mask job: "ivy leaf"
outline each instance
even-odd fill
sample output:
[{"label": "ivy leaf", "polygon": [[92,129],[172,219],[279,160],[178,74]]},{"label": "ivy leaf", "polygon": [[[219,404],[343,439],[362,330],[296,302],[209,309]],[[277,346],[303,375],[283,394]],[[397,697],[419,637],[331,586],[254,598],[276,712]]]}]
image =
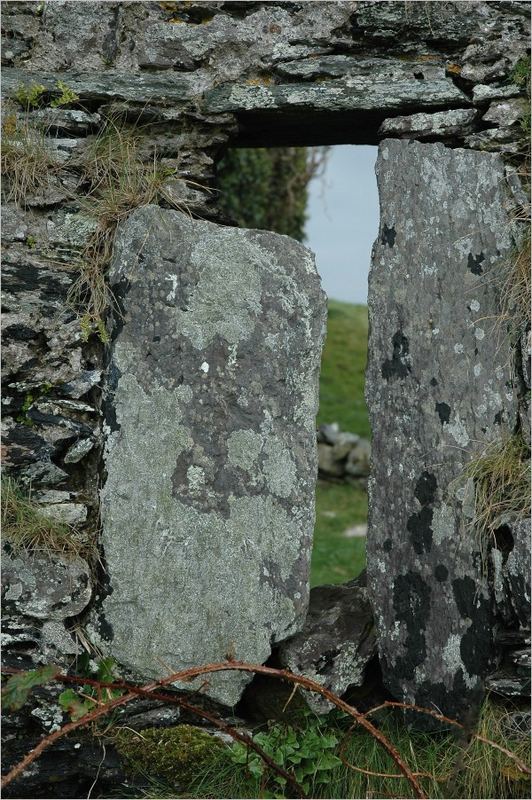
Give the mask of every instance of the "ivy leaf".
[{"label": "ivy leaf", "polygon": [[40,668],[11,676],[2,690],[2,696],[6,709],[14,711],[20,709],[26,701],[31,691],[34,687],[43,685],[51,681],[58,674],[58,668],[53,665],[47,665]]},{"label": "ivy leaf", "polygon": [[58,698],[59,704],[64,711],[68,713],[72,721],[77,721],[91,711],[95,704],[95,702],[89,699],[81,698],[73,689],[67,689],[60,694]]}]

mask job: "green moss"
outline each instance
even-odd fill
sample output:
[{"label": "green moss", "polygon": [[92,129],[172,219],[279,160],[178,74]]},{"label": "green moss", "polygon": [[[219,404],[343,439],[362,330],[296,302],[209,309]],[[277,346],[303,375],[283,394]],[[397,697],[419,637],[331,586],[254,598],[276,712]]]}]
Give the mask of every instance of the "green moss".
[{"label": "green moss", "polygon": [[136,732],[129,729],[122,729],[117,732],[115,743],[117,750],[127,761],[133,772],[141,773],[147,776],[157,776],[175,785],[187,784],[213,757],[223,745],[216,737],[193,726],[184,724],[165,729],[149,728]]}]

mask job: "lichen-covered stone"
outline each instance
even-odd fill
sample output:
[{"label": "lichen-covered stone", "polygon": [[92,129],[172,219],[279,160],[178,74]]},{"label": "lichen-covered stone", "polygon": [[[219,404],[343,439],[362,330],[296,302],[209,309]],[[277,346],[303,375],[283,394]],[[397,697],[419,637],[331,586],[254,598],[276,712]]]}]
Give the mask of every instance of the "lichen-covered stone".
[{"label": "lichen-covered stone", "polygon": [[[111,590],[104,603],[102,635],[113,633],[107,649],[130,670],[145,677],[164,674],[163,662],[178,668],[224,659],[227,654],[258,663],[266,661],[272,645],[299,631],[307,607],[309,562],[314,518],[314,488],[316,473],[315,417],[318,397],[318,373],[325,322],[325,300],[310,252],[293,240],[273,233],[226,228],[192,220],[177,212],[147,206],[133,213],[118,232],[110,280],[123,309],[123,319],[118,319],[108,372],[106,411],[109,424],[105,461],[107,479],[102,491],[103,544]],[[240,674],[210,677],[208,694],[229,704],[236,702],[247,679]]]},{"label": "lichen-covered stone", "polygon": [[14,609],[24,616],[42,620],[61,620],[79,614],[87,605],[91,596],[90,570],[87,563],[79,557],[72,558],[52,553],[30,553],[23,551],[14,551],[6,544],[3,554],[2,577],[2,599],[9,611]]},{"label": "lichen-covered stone", "polygon": [[473,529],[472,487],[461,478],[466,464],[490,442],[515,427],[518,397],[512,381],[510,344],[492,323],[499,311],[499,267],[513,245],[502,161],[498,155],[447,149],[442,145],[387,140],[380,145],[377,167],[381,210],[380,232],[373,251],[369,285],[370,332],[366,392],[373,433],[368,544],[368,579],[379,638],[379,650],[385,683],[396,697],[424,705],[435,705],[445,713],[458,716],[479,699],[492,657],[492,609],[476,533]]},{"label": "lichen-covered stone", "polygon": [[458,109],[454,110],[435,112],[430,114],[419,113],[408,116],[399,116],[385,120],[378,131],[383,135],[393,137],[423,139],[443,138],[451,136],[462,136],[472,129],[472,124],[477,116],[477,111],[473,109]]},{"label": "lichen-covered stone", "polygon": [[[376,637],[371,606],[368,598],[365,574],[346,584],[335,586],[329,585],[316,587],[311,590],[308,615],[302,631],[282,645],[279,651],[280,662],[291,671],[311,678],[340,696],[351,686],[360,686],[364,678],[365,668],[376,652]],[[309,692],[304,696],[308,705],[318,713],[328,712],[333,706],[321,696]]]}]

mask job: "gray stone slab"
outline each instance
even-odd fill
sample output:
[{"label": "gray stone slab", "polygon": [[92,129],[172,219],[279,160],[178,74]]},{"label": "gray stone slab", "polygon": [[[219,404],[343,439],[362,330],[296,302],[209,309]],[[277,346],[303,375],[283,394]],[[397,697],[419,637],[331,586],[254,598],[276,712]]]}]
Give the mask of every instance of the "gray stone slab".
[{"label": "gray stone slab", "polygon": [[[175,669],[234,657],[259,663],[267,660],[272,646],[300,630],[307,609],[309,564],[314,518],[314,492],[317,468],[315,422],[318,400],[318,375],[326,315],[325,299],[311,253],[292,239],[272,233],[231,228],[193,220],[183,214],[151,206],[134,212],[118,231],[110,280],[124,310],[112,346],[108,372],[106,409],[109,422],[105,459],[107,479],[102,491],[103,544],[111,592],[104,601],[101,635],[111,639],[110,652],[134,674],[151,677],[167,674],[163,662]],[[233,673],[210,678],[209,695],[227,704],[235,703],[249,677]]]},{"label": "gray stone slab", "polygon": [[299,109],[313,109],[319,111],[370,111],[380,113],[412,107],[422,110],[444,105],[451,108],[470,104],[467,97],[446,75],[443,67],[425,67],[426,78],[416,78],[415,66],[406,65],[401,76],[395,74],[391,79],[383,59],[380,71],[362,70],[343,78],[313,83],[293,83],[277,85],[250,85],[244,83],[218,87],[206,92],[204,100],[204,109],[210,113],[265,111],[273,109],[290,109],[293,113]]},{"label": "gray stone slab", "polygon": [[381,212],[380,232],[373,251],[369,287],[370,331],[366,394],[373,432],[368,541],[368,578],[376,619],[384,680],[395,697],[436,707],[451,715],[461,715],[481,696],[483,676],[489,671],[491,640],[491,600],[483,571],[479,542],[472,526],[472,485],[464,486],[463,469],[489,443],[514,428],[518,404],[511,376],[512,354],[502,327],[497,325],[500,261],[512,246],[502,159],[494,154],[448,149],[442,145],[386,140],[380,146],[377,167]]}]

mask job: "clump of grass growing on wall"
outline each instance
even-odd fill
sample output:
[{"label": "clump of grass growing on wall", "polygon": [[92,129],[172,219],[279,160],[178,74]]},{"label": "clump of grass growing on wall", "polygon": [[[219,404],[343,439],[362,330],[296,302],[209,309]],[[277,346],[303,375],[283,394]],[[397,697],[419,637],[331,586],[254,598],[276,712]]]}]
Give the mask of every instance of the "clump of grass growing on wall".
[{"label": "clump of grass growing on wall", "polygon": [[11,201],[20,206],[25,206],[28,197],[44,192],[50,185],[53,175],[59,171],[60,165],[54,157],[47,144],[44,131],[26,121],[20,119],[13,113],[6,116],[2,126],[2,140],[1,171],[3,179],[3,193],[5,202]]},{"label": "clump of grass growing on wall", "polygon": [[530,512],[530,451],[521,434],[515,434],[504,439],[495,441],[489,444],[482,454],[467,465],[465,475],[473,480],[475,489],[475,526],[482,538],[493,537],[502,517],[507,515],[516,519],[528,517]]},{"label": "clump of grass growing on wall", "polygon": [[126,128],[121,122],[109,119],[101,132],[88,147],[78,167],[81,171],[82,179],[88,186],[87,194],[81,201],[81,209],[88,215],[96,220],[97,228],[89,238],[74,268],[80,272],[70,292],[70,301],[78,308],[82,309],[81,323],[83,339],[87,339],[95,331],[103,342],[108,340],[104,322],[105,314],[113,305],[113,298],[106,280],[106,272],[111,258],[116,228],[134,209],[153,203],[164,201],[169,205],[181,211],[186,211],[186,206],[175,201],[165,186],[166,181],[174,174],[174,170],[161,165],[155,155],[147,162],[142,153],[142,136],[133,128]]},{"label": "clump of grass growing on wall", "polygon": [[87,538],[72,526],[46,516],[41,507],[11,478],[4,478],[1,485],[2,503],[2,538],[16,550],[22,550],[34,552],[59,553],[64,555],[88,557],[92,555],[92,548],[89,544]]}]

